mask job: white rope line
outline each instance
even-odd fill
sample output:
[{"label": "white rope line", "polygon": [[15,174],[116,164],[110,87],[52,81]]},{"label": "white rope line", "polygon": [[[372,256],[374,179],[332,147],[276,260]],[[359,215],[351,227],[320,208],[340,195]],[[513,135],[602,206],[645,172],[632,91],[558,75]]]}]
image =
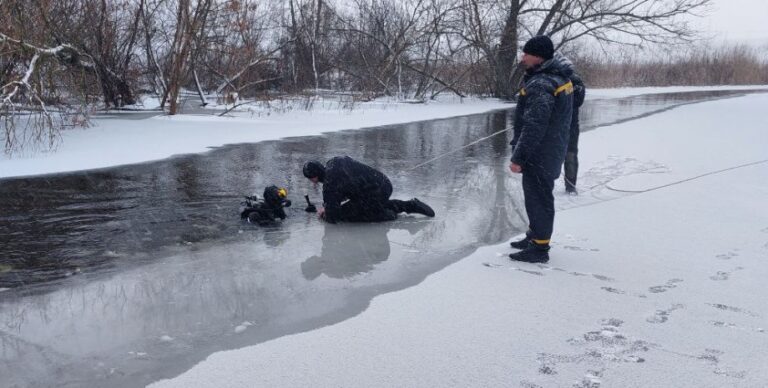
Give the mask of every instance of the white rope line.
[{"label": "white rope line", "polygon": [[646,189],[640,190],[624,190],[611,187],[609,182],[605,184],[605,187],[610,190],[617,192],[626,193],[643,193],[652,191],[680,184],[697,179],[708,176],[713,175],[732,170],[764,163],[768,162],[768,159],[764,160],[753,162],[709,172],[696,176],[676,181],[666,184]]},{"label": "white rope line", "polygon": [[[663,185],[639,191],[633,191],[614,189],[608,186],[608,183],[604,184],[607,189],[616,192],[620,192],[632,194],[636,194],[648,192],[680,184],[707,176],[713,175],[736,169],[752,166],[768,162],[768,159],[764,160],[748,163],[702,174],[697,176],[673,182]],[[578,205],[556,210],[559,211],[568,211],[586,207],[590,207],[604,203],[626,198],[626,197],[619,196],[619,197],[604,199]],[[601,185],[597,185],[592,188],[598,187]]]},{"label": "white rope line", "polygon": [[478,143],[485,140],[500,134],[508,131],[514,127],[507,127],[504,129],[496,132],[492,134],[474,141],[463,146],[459,148],[446,152],[424,162],[408,169],[402,171],[404,172],[408,172],[431,163],[448,155],[454,153]]}]

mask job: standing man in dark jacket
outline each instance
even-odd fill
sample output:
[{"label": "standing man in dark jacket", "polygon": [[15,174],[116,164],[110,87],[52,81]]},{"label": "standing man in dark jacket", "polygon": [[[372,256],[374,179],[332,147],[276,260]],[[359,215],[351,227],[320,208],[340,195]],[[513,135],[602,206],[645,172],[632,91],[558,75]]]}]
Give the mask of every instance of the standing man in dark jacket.
[{"label": "standing man in dark jacket", "polygon": [[308,161],[303,165],[303,175],[315,183],[323,183],[323,197],[324,207],[317,210],[320,217],[326,221],[332,223],[343,221],[352,222],[370,222],[389,221],[397,218],[397,214],[402,212],[422,214],[431,217],[435,216],[433,209],[426,204],[415,198],[407,201],[389,199],[393,189],[390,181],[385,174],[373,168],[346,156],[339,156],[331,159],[324,165],[317,161]]},{"label": "standing man in dark jacket", "polygon": [[572,68],[564,65],[562,61],[554,57],[554,47],[552,42],[547,36],[536,36],[524,44],[522,62],[526,67],[525,84],[521,90],[515,114],[514,135],[511,143],[513,150],[509,169],[514,173],[522,173],[522,181],[526,210],[529,220],[529,228],[524,239],[510,243],[512,247],[522,251],[509,255],[512,260],[536,263],[546,263],[549,259],[549,244],[552,233],[555,213],[553,192],[555,180],[559,177],[566,153],[572,115],[573,99],[573,85],[569,78],[572,74]]},{"label": "standing man in dark jacket", "polygon": [[[569,78],[573,84],[574,93],[573,94],[573,104],[572,115],[568,145],[564,165],[564,181],[566,192],[570,194],[577,194],[576,186],[578,171],[578,144],[580,131],[579,118],[579,110],[584,102],[586,93],[584,84],[581,78],[574,72]],[[563,57],[564,60],[568,60]]]}]

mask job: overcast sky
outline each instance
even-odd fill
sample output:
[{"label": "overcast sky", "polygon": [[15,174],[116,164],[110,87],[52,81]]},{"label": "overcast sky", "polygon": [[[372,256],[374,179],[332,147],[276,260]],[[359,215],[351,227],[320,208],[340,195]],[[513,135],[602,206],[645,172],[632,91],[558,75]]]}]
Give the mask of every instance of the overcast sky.
[{"label": "overcast sky", "polygon": [[768,43],[768,0],[713,0],[713,4],[707,16],[694,22],[700,28],[720,40],[736,41],[755,44],[763,44]]}]

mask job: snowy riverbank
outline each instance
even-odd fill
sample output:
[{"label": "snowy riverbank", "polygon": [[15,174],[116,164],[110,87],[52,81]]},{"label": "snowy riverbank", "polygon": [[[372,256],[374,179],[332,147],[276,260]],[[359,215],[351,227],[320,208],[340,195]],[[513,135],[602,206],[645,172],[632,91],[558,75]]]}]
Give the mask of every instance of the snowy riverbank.
[{"label": "snowy riverbank", "polygon": [[768,345],[768,291],[763,283],[768,274],[768,206],[764,203],[768,195],[768,120],[761,112],[768,103],[767,93],[684,106],[649,117],[584,133],[581,142],[580,197],[558,196],[559,213],[549,265],[513,263],[506,259],[506,244],[482,248],[469,257],[431,276],[416,287],[376,297],[365,312],[342,323],[237,350],[217,353],[175,379],[158,382],[153,387],[350,386],[514,386],[531,387],[578,386],[756,387],[768,380],[768,358],[763,351]]},{"label": "snowy riverbank", "polygon": [[650,94],[669,93],[694,92],[724,91],[729,90],[742,90],[746,91],[753,90],[764,90],[768,89],[768,85],[720,85],[718,86],[679,86],[657,87],[634,87],[612,88],[600,88],[588,89],[587,99],[598,99],[621,98]]}]

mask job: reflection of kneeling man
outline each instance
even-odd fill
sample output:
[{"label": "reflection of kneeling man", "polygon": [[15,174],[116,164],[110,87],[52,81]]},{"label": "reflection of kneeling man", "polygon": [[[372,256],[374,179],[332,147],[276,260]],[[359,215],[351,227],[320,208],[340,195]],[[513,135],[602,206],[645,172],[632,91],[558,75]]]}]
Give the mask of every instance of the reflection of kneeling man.
[{"label": "reflection of kneeling man", "polygon": [[388,234],[392,230],[406,231],[412,236],[431,223],[424,221],[402,222],[360,225],[329,225],[325,227],[322,242],[321,254],[313,256],[301,263],[301,272],[307,280],[314,280],[323,274],[330,278],[337,279],[350,278],[374,270],[377,265],[389,259],[391,251],[391,246]]},{"label": "reflection of kneeling man", "polygon": [[369,222],[390,221],[396,219],[398,213],[416,213],[432,217],[436,214],[428,205],[415,198],[407,201],[389,199],[392,193],[392,186],[390,180],[381,172],[347,156],[331,158],[325,165],[316,161],[306,162],[303,167],[303,175],[315,183],[323,183],[323,196],[324,208],[317,209],[320,217],[326,221],[332,223],[343,221],[352,222]]},{"label": "reflection of kneeling man", "polygon": [[374,224],[362,226],[327,226],[322,241],[322,251],[320,256],[312,256],[301,264],[302,275],[309,280],[313,280],[325,273],[328,277],[338,279],[346,278],[371,271],[375,265],[387,260],[390,255],[390,243],[386,235],[390,229],[389,224]]}]

